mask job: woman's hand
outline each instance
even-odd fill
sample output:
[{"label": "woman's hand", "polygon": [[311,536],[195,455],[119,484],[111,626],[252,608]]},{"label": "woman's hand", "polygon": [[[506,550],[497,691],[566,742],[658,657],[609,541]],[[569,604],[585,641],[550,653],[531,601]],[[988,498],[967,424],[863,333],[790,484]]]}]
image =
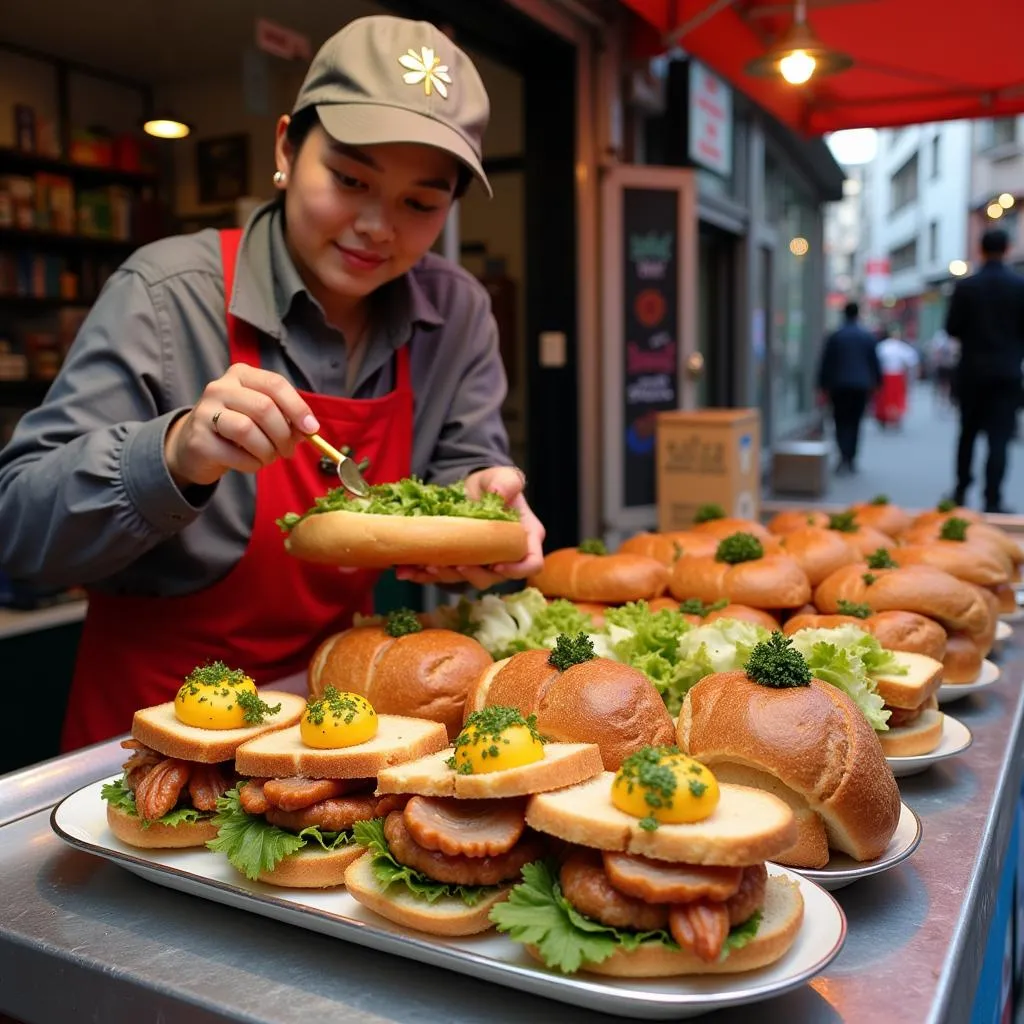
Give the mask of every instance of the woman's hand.
[{"label": "woman's hand", "polygon": [[172,477],[179,487],[213,484],[230,469],[253,473],[282,456],[290,457],[300,441],[320,428],[307,403],[282,375],[244,364],[232,364],[222,377],[208,384],[195,407],[171,426],[164,447],[165,460]]},{"label": "woman's hand", "polygon": [[520,512],[520,522],[527,534],[527,554],[520,562],[490,566],[426,567],[399,567],[396,571],[396,578],[424,584],[453,584],[467,582],[476,589],[483,590],[506,579],[526,578],[538,572],[543,564],[543,545],[545,529],[526,501],[523,491],[525,479],[520,470],[510,467],[493,467],[472,474],[466,478],[465,485],[467,496],[476,500],[489,491],[500,494],[507,506]]}]

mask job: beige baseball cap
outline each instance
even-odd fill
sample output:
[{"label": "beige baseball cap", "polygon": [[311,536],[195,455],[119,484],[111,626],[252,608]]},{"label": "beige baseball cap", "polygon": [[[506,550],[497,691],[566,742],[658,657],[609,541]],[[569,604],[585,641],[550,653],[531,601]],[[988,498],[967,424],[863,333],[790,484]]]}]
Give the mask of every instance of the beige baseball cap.
[{"label": "beige baseball cap", "polygon": [[314,105],[324,128],[335,140],[357,146],[399,142],[420,143],[446,150],[467,166],[491,196],[493,192],[482,167],[482,140],[490,112],[489,99],[479,74],[468,56],[432,23],[381,15],[357,19],[328,39],[314,57],[293,108],[293,114]]}]

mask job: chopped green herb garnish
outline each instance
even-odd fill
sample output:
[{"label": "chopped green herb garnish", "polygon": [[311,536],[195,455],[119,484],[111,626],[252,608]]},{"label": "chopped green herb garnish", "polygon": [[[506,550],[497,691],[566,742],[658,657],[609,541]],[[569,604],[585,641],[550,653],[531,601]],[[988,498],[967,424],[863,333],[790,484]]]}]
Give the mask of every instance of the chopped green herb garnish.
[{"label": "chopped green herb garnish", "polygon": [[877,578],[874,574],[870,573],[866,573],[862,575],[862,579],[866,586],[872,586],[876,582]]},{"label": "chopped green herb garnish", "polygon": [[872,610],[867,604],[861,603],[857,603],[844,600],[839,600],[837,603],[838,614],[845,615],[861,619],[866,619],[872,615]]},{"label": "chopped green herb garnish", "polygon": [[356,700],[353,695],[340,693],[335,687],[328,685],[320,698],[308,700],[305,717],[314,726],[321,726],[329,713],[335,721],[343,720],[346,725],[351,724],[356,714],[365,710],[371,717],[376,714],[369,702]]},{"label": "chopped green herb garnish", "polygon": [[244,689],[236,691],[236,700],[239,706],[243,711],[244,720],[251,725],[263,724],[266,716],[276,715],[281,709],[282,703],[271,706],[264,702],[256,692]]},{"label": "chopped green herb garnish", "polygon": [[853,533],[858,531],[859,527],[856,521],[856,514],[853,510],[829,515],[828,529],[845,533]]},{"label": "chopped green herb garnish", "polygon": [[812,675],[805,659],[792,645],[792,640],[777,630],[769,639],[757,644],[751,652],[746,668],[746,674],[753,681],[766,687],[785,688],[809,686]]},{"label": "chopped green herb garnish", "polygon": [[[179,692],[179,698],[183,700],[186,692],[193,697],[199,693],[202,687],[235,687],[251,684],[251,679],[243,669],[230,669],[223,661],[215,660],[194,669],[190,672]],[[227,689],[223,689],[222,696],[227,696]]]},{"label": "chopped green herb garnish", "polygon": [[385,620],[384,628],[388,635],[395,638],[422,631],[422,625],[413,611],[407,608],[399,608],[388,613]]},{"label": "chopped green herb garnish", "polygon": [[967,520],[957,517],[951,517],[943,523],[940,533],[940,540],[950,541],[963,542],[967,540],[967,531],[970,524]]},{"label": "chopped green herb garnish", "polygon": [[470,714],[455,741],[453,754],[445,762],[448,767],[463,775],[472,774],[472,766],[467,760],[458,765],[456,757],[461,748],[487,743],[487,748],[482,753],[482,761],[488,757],[497,758],[501,752],[498,744],[508,745],[509,741],[503,734],[512,727],[519,726],[527,728],[533,740],[543,743],[546,739],[537,732],[536,715],[525,717],[519,709],[507,706],[495,705],[486,707]]},{"label": "chopped green herb garnish", "polygon": [[950,512],[957,508],[957,503],[950,499],[945,499],[937,503],[936,510],[941,513],[945,513]]},{"label": "chopped green herb garnish", "polygon": [[878,494],[871,500],[870,504],[874,506],[885,506],[890,504],[890,499],[888,495],[882,494]]},{"label": "chopped green herb garnish", "polygon": [[[616,776],[615,785],[625,785],[627,792],[631,793],[636,785],[643,789],[645,803],[653,810],[671,806],[677,787],[676,775],[671,765],[663,763],[666,758],[680,755],[679,748],[674,746],[645,746],[629,756],[621,765]],[[639,824],[644,830],[653,831],[659,826],[652,814],[640,820]]]},{"label": "chopped green herb garnish", "polygon": [[603,540],[599,538],[590,538],[582,541],[579,545],[577,549],[580,553],[603,556],[608,554],[607,548]]},{"label": "chopped green herb garnish", "polygon": [[733,565],[762,558],[764,554],[764,550],[760,541],[753,534],[740,532],[723,539],[718,545],[715,556],[716,561],[728,563]]},{"label": "chopped green herb garnish", "polygon": [[893,559],[888,550],[884,548],[879,548],[867,557],[867,564],[869,569],[878,570],[898,568],[898,564]]},{"label": "chopped green herb garnish", "polygon": [[697,524],[718,520],[726,518],[726,511],[720,504],[712,503],[700,505],[696,511],[694,517],[694,523]]},{"label": "chopped green herb garnish", "polygon": [[555,641],[555,645],[548,659],[549,664],[563,672],[574,665],[581,664],[596,657],[592,640],[586,633],[580,632],[574,637],[570,637],[564,634],[559,634]]}]

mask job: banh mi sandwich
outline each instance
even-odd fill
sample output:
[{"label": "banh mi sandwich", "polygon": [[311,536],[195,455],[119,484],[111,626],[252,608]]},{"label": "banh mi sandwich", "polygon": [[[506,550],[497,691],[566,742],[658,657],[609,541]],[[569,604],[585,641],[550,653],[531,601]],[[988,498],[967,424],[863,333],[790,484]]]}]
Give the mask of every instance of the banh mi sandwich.
[{"label": "banh mi sandwich", "polygon": [[378,715],[365,697],[327,687],[321,697],[307,702],[298,725],[245,742],[235,751],[235,770],[247,779],[226,793],[218,803],[218,835],[207,843],[209,848],[225,855],[234,867],[249,879],[285,887],[324,888],[341,885],[348,865],[365,852],[353,834],[353,825],[389,812],[396,801],[375,795],[376,777],[381,770],[444,748],[448,739],[443,725],[403,716]]},{"label": "banh mi sandwich", "polygon": [[444,628],[423,628],[414,612],[398,608],[376,623],[356,626],[327,638],[315,652],[308,668],[308,685],[310,696],[319,697],[329,685],[340,691],[363,694],[379,714],[403,715],[443,723],[452,739],[461,727],[468,690],[494,659],[475,638]]},{"label": "banh mi sandwich", "polygon": [[767,554],[760,540],[752,533],[743,532],[730,535],[720,540],[714,557],[681,557],[672,569],[669,586],[672,595],[680,600],[695,599],[709,603],[724,599],[732,603],[770,610],[800,607],[811,598],[811,586],[806,575],[795,560],[786,554]]},{"label": "banh mi sandwich", "polygon": [[217,833],[214,816],[219,798],[235,784],[234,757],[239,745],[262,734],[294,725],[302,713],[305,701],[291,693],[257,690],[254,681],[241,669],[229,669],[222,661],[213,661],[190,672],[173,700],[134,712],[130,738],[120,744],[132,753],[123,766],[123,777],[102,787],[102,797],[107,803],[107,823],[116,837],[128,845],[145,848],[177,848],[200,847]]},{"label": "banh mi sandwich", "polygon": [[659,560],[644,555],[627,553],[609,553],[602,540],[590,539],[582,542],[578,547],[558,549],[546,555],[542,569],[528,581],[528,585],[541,591],[546,597],[563,598],[573,601],[609,604],[621,604],[658,597],[664,592],[668,581],[668,569]]},{"label": "banh mi sandwich", "polygon": [[513,707],[525,716],[535,716],[541,735],[560,742],[597,744],[605,769],[615,770],[627,756],[643,745],[664,743],[673,739],[673,721],[653,682],[639,669],[615,660],[596,656],[591,638],[581,633],[574,637],[558,635],[553,650],[526,651],[499,662],[484,671],[467,698],[466,715],[493,705]]},{"label": "banh mi sandwich", "polygon": [[471,715],[452,748],[379,773],[378,792],[402,803],[383,818],[356,825],[355,836],[369,851],[348,868],[344,880],[350,895],[386,920],[437,935],[471,935],[490,929],[489,910],[508,895],[511,884],[519,880],[522,867],[545,856],[546,842],[526,826],[525,799],[529,795],[579,783],[602,772],[600,753],[596,745],[546,742],[538,732],[535,719],[508,707],[490,707]]},{"label": "banh mi sandwich", "polygon": [[620,977],[657,977],[752,971],[779,960],[793,944],[803,920],[803,900],[797,883],[779,875],[769,876],[764,861],[774,859],[796,840],[796,819],[783,800],[754,789],[719,782],[707,767],[669,747],[640,749],[615,774],[605,773],[572,788],[534,796],[527,805],[527,825],[564,842],[556,861],[529,864],[507,901],[492,908],[491,920],[539,961],[563,973],[585,972]]},{"label": "banh mi sandwich", "polygon": [[872,528],[892,538],[900,537],[910,526],[913,518],[905,510],[891,503],[888,496],[879,494],[869,502],[856,503],[849,510],[854,513],[858,525]]},{"label": "banh mi sandwich", "polygon": [[315,505],[303,514],[289,513],[277,522],[286,535],[285,546],[290,553],[306,561],[346,567],[380,569],[398,565],[422,565],[443,566],[500,564],[520,561],[527,553],[527,538],[517,511],[508,507],[500,495],[490,492],[475,500],[467,497],[462,482],[444,486],[424,483],[413,476],[397,482],[371,485],[368,497],[355,497],[339,486],[316,500]]},{"label": "banh mi sandwich", "polygon": [[708,766],[720,781],[762,789],[787,802],[797,819],[797,839],[771,859],[796,868],[824,868],[833,848],[859,861],[872,861],[884,853],[898,825],[901,806],[899,790],[876,733],[865,715],[864,707],[836,685],[814,678],[807,662],[779,632],[753,649],[745,671],[711,674],[700,681],[686,694],[677,724],[679,747]]}]

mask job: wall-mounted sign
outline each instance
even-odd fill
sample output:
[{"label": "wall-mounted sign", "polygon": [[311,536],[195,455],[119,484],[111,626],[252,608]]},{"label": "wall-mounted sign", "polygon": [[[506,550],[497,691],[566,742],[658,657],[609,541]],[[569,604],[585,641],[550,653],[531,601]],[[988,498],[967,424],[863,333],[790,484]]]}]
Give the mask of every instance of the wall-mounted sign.
[{"label": "wall-mounted sign", "polygon": [[288,60],[311,61],[312,51],[309,37],[265,18],[260,18],[256,20],[255,33],[255,40],[257,48],[271,55]]},{"label": "wall-mounted sign", "polygon": [[732,142],[733,128],[731,88],[716,75],[695,60],[689,60],[689,93],[688,146],[690,161],[728,178],[732,172]]}]

